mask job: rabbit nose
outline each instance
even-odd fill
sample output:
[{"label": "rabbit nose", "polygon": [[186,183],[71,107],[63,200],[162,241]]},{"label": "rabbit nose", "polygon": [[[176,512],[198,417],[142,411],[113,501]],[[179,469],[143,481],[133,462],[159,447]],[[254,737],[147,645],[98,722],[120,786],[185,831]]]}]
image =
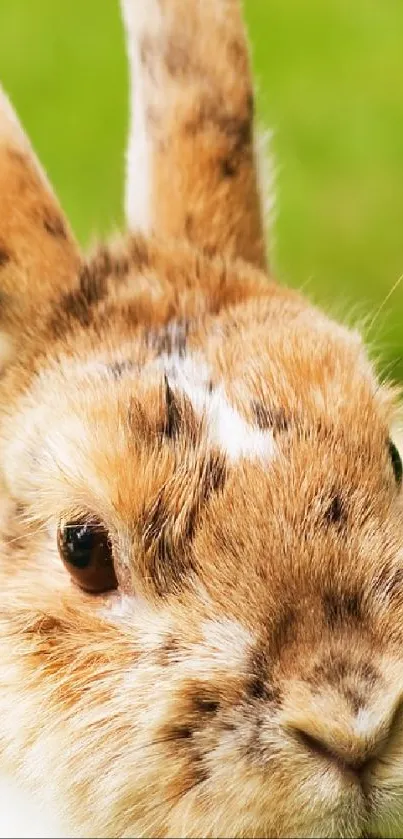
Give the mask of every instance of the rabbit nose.
[{"label": "rabbit nose", "polygon": [[359,708],[343,703],[339,691],[325,689],[316,693],[311,691],[307,685],[294,694],[290,703],[284,710],[282,725],[287,731],[300,753],[329,765],[338,766],[341,771],[361,777],[366,772],[369,764],[374,762],[387,747],[395,717],[402,707],[399,697],[392,690],[389,696],[381,690],[376,695],[368,695],[367,702]]},{"label": "rabbit nose", "polygon": [[343,747],[339,748],[337,742],[327,742],[331,739],[324,736],[318,737],[301,730],[297,730],[295,734],[299,742],[307,751],[316,756],[330,761],[337,764],[344,771],[349,770],[359,775],[363,773],[366,768],[373,760],[379,752],[382,744],[377,742],[369,744],[360,743],[357,749],[353,749],[350,754]]}]

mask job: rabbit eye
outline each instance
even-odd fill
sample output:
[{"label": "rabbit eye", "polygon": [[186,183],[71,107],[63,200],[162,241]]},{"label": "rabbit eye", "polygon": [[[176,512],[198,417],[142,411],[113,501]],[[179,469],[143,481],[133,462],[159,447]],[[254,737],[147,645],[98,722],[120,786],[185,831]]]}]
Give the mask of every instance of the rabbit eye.
[{"label": "rabbit eye", "polygon": [[57,538],[60,557],[74,580],[84,591],[91,593],[102,593],[116,588],[117,584],[110,541],[107,531],[100,523],[72,521],[60,523]]},{"label": "rabbit eye", "polygon": [[403,466],[401,458],[397,448],[394,443],[390,439],[389,444],[389,452],[396,481],[399,486],[400,486],[402,482],[403,472]]}]

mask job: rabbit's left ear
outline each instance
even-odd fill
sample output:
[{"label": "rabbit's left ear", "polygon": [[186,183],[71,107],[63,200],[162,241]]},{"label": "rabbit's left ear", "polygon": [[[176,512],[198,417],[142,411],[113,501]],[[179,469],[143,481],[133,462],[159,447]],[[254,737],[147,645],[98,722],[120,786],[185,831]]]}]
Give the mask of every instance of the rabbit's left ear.
[{"label": "rabbit's left ear", "polygon": [[8,99],[0,87],[0,367],[2,358],[16,342],[20,346],[26,332],[35,332],[35,324],[46,315],[48,308],[61,292],[70,286],[77,275],[80,263],[79,251],[57,201],[12,108]]}]

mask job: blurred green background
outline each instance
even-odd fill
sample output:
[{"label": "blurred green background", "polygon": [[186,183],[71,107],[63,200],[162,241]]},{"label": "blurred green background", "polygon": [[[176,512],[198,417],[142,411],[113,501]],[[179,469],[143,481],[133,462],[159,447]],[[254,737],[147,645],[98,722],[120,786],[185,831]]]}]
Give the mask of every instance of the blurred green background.
[{"label": "blurred green background", "polygon": [[[253,45],[253,55],[258,84],[260,118],[274,129],[273,149],[278,169],[274,260],[276,273],[283,281],[302,288],[317,302],[351,322],[373,315],[385,303],[368,335],[382,359],[382,368],[403,379],[403,283],[383,302],[403,271],[403,0],[246,0],[246,12]],[[67,3],[43,0],[0,0],[0,77],[9,93],[54,184],[78,237],[85,243],[116,228],[122,222],[123,160],[127,121],[127,74],[118,0],[71,0]]]}]

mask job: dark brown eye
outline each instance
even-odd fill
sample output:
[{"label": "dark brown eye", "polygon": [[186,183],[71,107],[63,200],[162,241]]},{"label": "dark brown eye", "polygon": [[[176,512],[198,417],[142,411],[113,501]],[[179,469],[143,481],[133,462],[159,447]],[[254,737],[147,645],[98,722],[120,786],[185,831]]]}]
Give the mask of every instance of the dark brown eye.
[{"label": "dark brown eye", "polygon": [[92,522],[69,521],[60,523],[58,530],[58,549],[62,560],[75,582],[85,591],[91,593],[102,593],[117,588],[117,582],[115,574],[111,547],[109,537],[107,532],[100,523]]}]

